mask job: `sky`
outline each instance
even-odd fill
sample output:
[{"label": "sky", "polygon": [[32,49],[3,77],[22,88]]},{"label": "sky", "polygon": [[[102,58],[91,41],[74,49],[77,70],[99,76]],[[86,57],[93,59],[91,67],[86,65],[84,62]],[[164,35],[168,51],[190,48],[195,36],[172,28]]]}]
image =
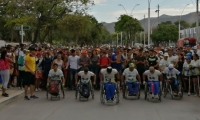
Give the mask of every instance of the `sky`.
[{"label": "sky", "polygon": [[[89,9],[89,14],[95,16],[98,21],[101,22],[108,22],[106,23],[116,22],[120,15],[125,14],[126,14],[125,10],[123,9],[125,8],[127,12],[128,15],[130,15],[132,10],[133,9],[135,5],[140,4],[139,6],[136,6],[132,13],[132,16],[137,19],[140,20],[144,18],[144,14],[147,18],[148,16],[148,0],[94,0],[95,5],[91,7],[90,11]],[[173,16],[176,15],[181,15],[181,13],[184,8],[187,4],[189,4],[185,9],[183,12],[183,15],[191,12],[195,12],[196,10],[196,0],[151,0],[150,7],[151,10],[150,11],[151,17],[156,17],[159,15],[155,12],[158,8],[157,7],[159,3],[160,9],[160,15],[164,14]],[[120,4],[124,6],[125,7],[124,8],[121,6],[118,5]]]}]

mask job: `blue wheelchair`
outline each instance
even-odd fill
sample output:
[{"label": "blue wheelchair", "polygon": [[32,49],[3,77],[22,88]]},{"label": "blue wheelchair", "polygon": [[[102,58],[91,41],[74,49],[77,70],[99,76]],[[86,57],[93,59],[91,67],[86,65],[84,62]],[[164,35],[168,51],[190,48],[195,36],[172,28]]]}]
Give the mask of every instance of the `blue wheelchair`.
[{"label": "blue wheelchair", "polygon": [[181,81],[174,78],[169,78],[171,79],[166,80],[164,85],[163,92],[163,97],[165,98],[169,92],[171,96],[171,100],[172,99],[176,98],[174,97],[182,99],[183,97],[183,89]]},{"label": "blue wheelchair", "polygon": [[123,98],[127,99],[129,97],[137,97],[135,98],[140,99],[140,85],[138,81],[134,82],[127,82],[122,85]]},{"label": "blue wheelchair", "polygon": [[162,86],[159,81],[155,81],[152,80],[148,81],[145,83],[144,95],[145,93],[145,100],[150,101],[152,99],[153,99],[155,98],[150,96],[153,94],[157,94],[158,95],[158,99],[161,103],[162,89],[162,87],[160,86]]},{"label": "blue wheelchair", "polygon": [[[116,102],[114,103],[118,104],[120,100],[119,99],[119,85],[118,83],[114,83],[110,81],[112,80],[105,80],[110,82],[108,82],[102,83],[100,89],[101,89],[100,94],[100,102],[103,104],[107,103],[105,102],[111,103]],[[110,98],[107,98],[111,96],[114,96]],[[108,93],[110,94],[108,97]]]}]

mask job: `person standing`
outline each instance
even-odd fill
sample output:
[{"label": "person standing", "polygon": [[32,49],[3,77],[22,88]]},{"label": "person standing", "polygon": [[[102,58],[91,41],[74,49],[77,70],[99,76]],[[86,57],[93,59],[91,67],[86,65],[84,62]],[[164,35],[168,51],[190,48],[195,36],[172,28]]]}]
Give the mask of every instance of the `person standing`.
[{"label": "person standing", "polygon": [[144,55],[143,54],[143,49],[140,49],[139,52],[139,54],[136,58],[136,63],[137,69],[141,79],[141,85],[142,83],[141,88],[143,89],[144,88],[143,81],[143,76],[142,78],[144,71],[145,73],[145,67],[146,59]]},{"label": "person standing", "polygon": [[76,55],[75,51],[73,48],[71,51],[71,57],[70,55],[68,59],[68,63],[66,67],[67,70],[69,66],[70,71],[69,69],[70,73],[70,81],[69,86],[71,90],[75,89],[75,75],[77,74],[79,67],[79,65],[78,65],[80,57]]},{"label": "person standing", "polygon": [[30,94],[31,94],[30,98],[34,99],[38,98],[38,97],[34,95],[35,82],[36,66],[36,49],[34,47],[30,47],[29,50],[30,50],[30,54],[26,55],[25,58],[25,74],[24,74],[26,78],[24,81],[25,89],[25,100],[30,100],[28,96],[28,87],[30,87]]},{"label": "person standing", "polygon": [[7,51],[5,50],[3,50],[1,54],[0,63],[0,73],[2,80],[2,96],[7,97],[9,97],[9,94],[6,93],[6,91],[10,77],[10,73],[9,71],[10,67],[10,63],[13,63],[12,59],[11,59],[5,56],[7,56]]}]

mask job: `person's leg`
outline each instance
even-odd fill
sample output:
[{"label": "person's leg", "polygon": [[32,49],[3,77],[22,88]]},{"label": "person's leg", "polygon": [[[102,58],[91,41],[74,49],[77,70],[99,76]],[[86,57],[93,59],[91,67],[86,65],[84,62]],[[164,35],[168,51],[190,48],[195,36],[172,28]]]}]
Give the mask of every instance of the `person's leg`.
[{"label": "person's leg", "polygon": [[20,85],[22,78],[21,71],[19,69],[18,73],[19,73],[17,77],[17,87],[21,88],[21,83]]},{"label": "person's leg", "polygon": [[113,84],[110,84],[110,98],[113,100],[115,93],[116,88],[116,84],[115,83],[111,83]]},{"label": "person's leg", "polygon": [[10,76],[9,70],[3,70],[2,72],[1,70],[2,84],[2,94],[5,94],[6,92],[7,87],[9,82]]},{"label": "person's leg", "polygon": [[157,95],[158,95],[160,91],[160,87],[159,82],[154,82],[154,94]]},{"label": "person's leg", "polygon": [[73,69],[70,69],[69,74],[70,72],[70,79],[69,84],[71,90],[72,88],[73,84],[72,86],[73,76]]},{"label": "person's leg", "polygon": [[25,96],[28,96],[28,85],[25,85],[24,88],[25,92]]},{"label": "person's leg", "polygon": [[139,84],[136,82],[131,83],[133,84],[133,94],[137,94],[139,90]]},{"label": "person's leg", "polygon": [[110,95],[111,97],[110,93],[109,84],[108,83],[104,83],[104,87],[106,96],[106,100],[109,100],[111,98]]},{"label": "person's leg", "polygon": [[35,89],[35,75],[34,75],[31,73],[29,73],[30,77],[30,93],[33,98],[33,95],[35,99],[34,91]]},{"label": "person's leg", "polygon": [[130,95],[134,94],[132,83],[128,82],[126,82],[126,86],[128,86],[128,90]]}]

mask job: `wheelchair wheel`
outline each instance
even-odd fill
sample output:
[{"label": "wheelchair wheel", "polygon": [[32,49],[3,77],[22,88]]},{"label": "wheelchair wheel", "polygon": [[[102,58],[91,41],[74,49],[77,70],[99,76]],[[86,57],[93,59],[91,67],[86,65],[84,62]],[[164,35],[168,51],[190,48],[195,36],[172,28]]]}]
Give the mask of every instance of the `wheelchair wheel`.
[{"label": "wheelchair wheel", "polygon": [[137,98],[140,99],[140,92],[141,88],[140,90],[140,84],[139,86],[138,94]]},{"label": "wheelchair wheel", "polygon": [[144,91],[145,99],[146,100],[147,100],[147,96],[148,88],[146,83],[145,85]]},{"label": "wheelchair wheel", "polygon": [[48,89],[46,92],[46,97],[48,100]]},{"label": "wheelchair wheel", "polygon": [[65,98],[65,92],[62,86],[61,92],[62,90],[63,98]]},{"label": "wheelchair wheel", "polygon": [[75,93],[75,97],[77,100],[78,94],[78,88],[77,86]]},{"label": "wheelchair wheel", "polygon": [[94,90],[91,90],[91,94],[93,100],[94,98]]},{"label": "wheelchair wheel", "polygon": [[122,88],[123,98],[126,98],[126,85],[124,84]]}]

